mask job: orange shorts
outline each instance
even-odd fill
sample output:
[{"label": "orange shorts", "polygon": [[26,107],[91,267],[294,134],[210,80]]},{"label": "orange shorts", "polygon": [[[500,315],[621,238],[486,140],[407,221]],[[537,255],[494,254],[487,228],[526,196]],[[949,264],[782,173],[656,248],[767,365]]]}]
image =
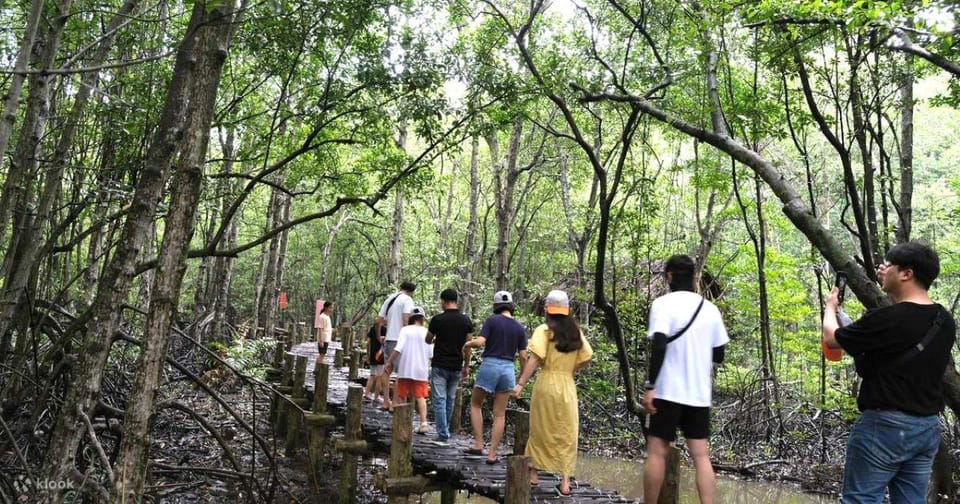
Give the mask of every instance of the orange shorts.
[{"label": "orange shorts", "polygon": [[396,399],[405,399],[411,396],[414,398],[427,398],[429,394],[429,386],[427,381],[422,381],[400,378],[396,384]]}]

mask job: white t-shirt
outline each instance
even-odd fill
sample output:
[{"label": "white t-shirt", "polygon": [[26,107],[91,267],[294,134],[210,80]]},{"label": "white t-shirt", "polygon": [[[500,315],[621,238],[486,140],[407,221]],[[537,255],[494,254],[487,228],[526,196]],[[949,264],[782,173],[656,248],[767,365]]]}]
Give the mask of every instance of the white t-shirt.
[{"label": "white t-shirt", "polygon": [[400,353],[394,364],[398,378],[403,378],[421,381],[427,381],[429,377],[429,364],[433,354],[434,344],[426,344],[427,327],[413,324],[403,327],[400,331],[399,337],[395,351]]},{"label": "white t-shirt", "polygon": [[[711,301],[704,301],[702,308],[693,323],[683,335],[668,344],[663,364],[655,383],[655,397],[673,402],[696,407],[710,407],[712,397],[712,386],[713,348],[727,344],[729,340],[720,312]],[[661,332],[669,338],[685,327],[696,311],[702,297],[691,291],[675,291],[655,299],[651,306],[648,331],[648,338],[652,339],[655,332]]]},{"label": "white t-shirt", "polygon": [[325,313],[321,313],[319,317],[319,324],[318,328],[320,332],[320,337],[322,342],[326,343],[330,343],[332,340],[332,331],[333,333],[332,323],[329,316]]},{"label": "white t-shirt", "polygon": [[[379,312],[379,316],[385,318],[387,330],[385,341],[397,341],[399,333],[403,325],[403,314],[409,315],[414,306],[412,298],[403,292],[399,293],[389,296],[382,305]],[[396,300],[390,308],[388,315],[387,308],[396,295]]]}]

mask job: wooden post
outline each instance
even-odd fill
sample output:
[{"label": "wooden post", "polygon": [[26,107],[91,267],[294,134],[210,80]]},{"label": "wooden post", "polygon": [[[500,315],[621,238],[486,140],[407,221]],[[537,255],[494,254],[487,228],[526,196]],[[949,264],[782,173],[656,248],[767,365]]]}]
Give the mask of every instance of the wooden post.
[{"label": "wooden post", "polygon": [[314,413],[327,413],[327,398],[329,383],[329,363],[321,362],[316,364],[314,371],[315,385],[313,404],[312,409]]},{"label": "wooden post", "polygon": [[463,387],[458,386],[456,394],[455,405],[453,415],[450,424],[449,430],[452,435],[460,432],[462,427],[462,409],[464,398],[464,391]]},{"label": "wooden post", "polygon": [[458,491],[451,487],[445,487],[441,492],[441,504],[455,504]]},{"label": "wooden post", "polygon": [[529,412],[516,409],[514,417],[514,436],[513,455],[524,455],[529,435]]},{"label": "wooden post", "polygon": [[309,430],[308,451],[310,462],[310,472],[316,489],[320,489],[324,480],[323,476],[323,455],[327,437],[327,425],[333,425],[332,421],[328,424],[324,424],[320,417],[333,420],[331,416],[327,415],[327,398],[329,379],[329,365],[325,363],[317,363],[314,371],[315,387],[312,409],[312,414],[304,416]]},{"label": "wooden post", "polygon": [[358,379],[359,375],[359,368],[362,356],[362,352],[355,350],[352,353],[352,357],[350,363],[348,378],[350,381],[354,381]]},{"label": "wooden post", "polygon": [[327,439],[327,431],[330,426],[336,425],[336,418],[330,414],[304,413],[302,417],[308,433],[308,451],[309,461],[308,474],[313,484],[316,491],[320,492],[320,490],[326,486],[326,477],[323,470],[324,456],[324,451]]},{"label": "wooden post", "polygon": [[299,404],[303,404],[305,374],[308,360],[306,356],[301,355],[297,355],[295,359],[295,369],[291,395],[295,402],[298,402],[297,407],[287,405],[287,416],[285,420],[287,423],[287,427],[285,447],[285,452],[287,456],[291,456],[295,452],[299,439],[302,411]]},{"label": "wooden post", "polygon": [[273,359],[273,366],[276,368],[281,368],[283,362],[284,350],[284,345],[282,341],[278,340],[275,344],[274,354]]},{"label": "wooden post", "polygon": [[[292,381],[292,375],[295,355],[287,353],[283,357],[283,371],[280,383],[280,386],[288,386],[291,379]],[[274,392],[272,397],[271,406],[271,413],[270,418],[271,422],[276,422],[278,417],[282,417],[284,402],[280,400],[280,395],[278,392]]]},{"label": "wooden post", "polygon": [[680,455],[679,451],[676,447],[671,445],[668,451],[665,463],[665,475],[662,487],[656,504],[677,504],[679,501],[679,476]]},{"label": "wooden post", "polygon": [[529,461],[527,457],[520,455],[515,455],[507,457],[507,472],[506,483],[505,504],[526,504],[530,502],[530,494],[531,488],[529,476]]},{"label": "wooden post", "polygon": [[[387,472],[389,478],[409,477],[413,475],[412,458],[412,422],[413,408],[410,403],[394,405],[391,448]],[[407,496],[400,496],[388,495],[388,504],[408,504]]]},{"label": "wooden post", "polygon": [[344,366],[344,354],[342,349],[335,349],[334,365],[339,368]]},{"label": "wooden post", "polygon": [[353,339],[353,334],[351,326],[345,323],[341,325],[339,331],[338,336],[341,341],[343,350],[349,355],[352,352],[354,344]]},{"label": "wooden post", "polygon": [[[338,492],[340,504],[351,504],[356,503],[358,466],[358,455],[344,449],[341,470],[341,479]],[[361,425],[361,415],[363,388],[358,385],[352,384],[348,386],[347,411],[344,439],[347,443],[362,440]]]}]

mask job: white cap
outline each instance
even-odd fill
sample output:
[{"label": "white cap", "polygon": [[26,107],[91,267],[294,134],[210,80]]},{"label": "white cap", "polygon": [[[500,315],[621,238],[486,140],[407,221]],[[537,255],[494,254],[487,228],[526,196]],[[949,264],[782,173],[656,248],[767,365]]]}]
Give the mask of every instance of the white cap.
[{"label": "white cap", "polygon": [[504,304],[513,303],[513,301],[511,293],[506,291],[499,291],[494,294],[493,301],[494,305],[500,304]]},{"label": "white cap", "polygon": [[545,298],[545,310],[547,314],[569,315],[569,299],[567,294],[561,290],[551,290]]},{"label": "white cap", "polygon": [[420,316],[426,317],[426,314],[424,308],[419,306],[414,306],[411,310],[410,315],[411,317],[419,315]]}]

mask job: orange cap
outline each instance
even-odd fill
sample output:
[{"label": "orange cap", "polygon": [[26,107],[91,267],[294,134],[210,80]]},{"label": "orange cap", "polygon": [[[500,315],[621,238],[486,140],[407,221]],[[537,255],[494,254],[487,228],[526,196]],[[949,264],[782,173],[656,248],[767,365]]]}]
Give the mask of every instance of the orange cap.
[{"label": "orange cap", "polygon": [[823,339],[821,339],[821,346],[825,359],[832,362],[837,362],[841,360],[843,353],[842,349],[833,349],[828,347]]}]

